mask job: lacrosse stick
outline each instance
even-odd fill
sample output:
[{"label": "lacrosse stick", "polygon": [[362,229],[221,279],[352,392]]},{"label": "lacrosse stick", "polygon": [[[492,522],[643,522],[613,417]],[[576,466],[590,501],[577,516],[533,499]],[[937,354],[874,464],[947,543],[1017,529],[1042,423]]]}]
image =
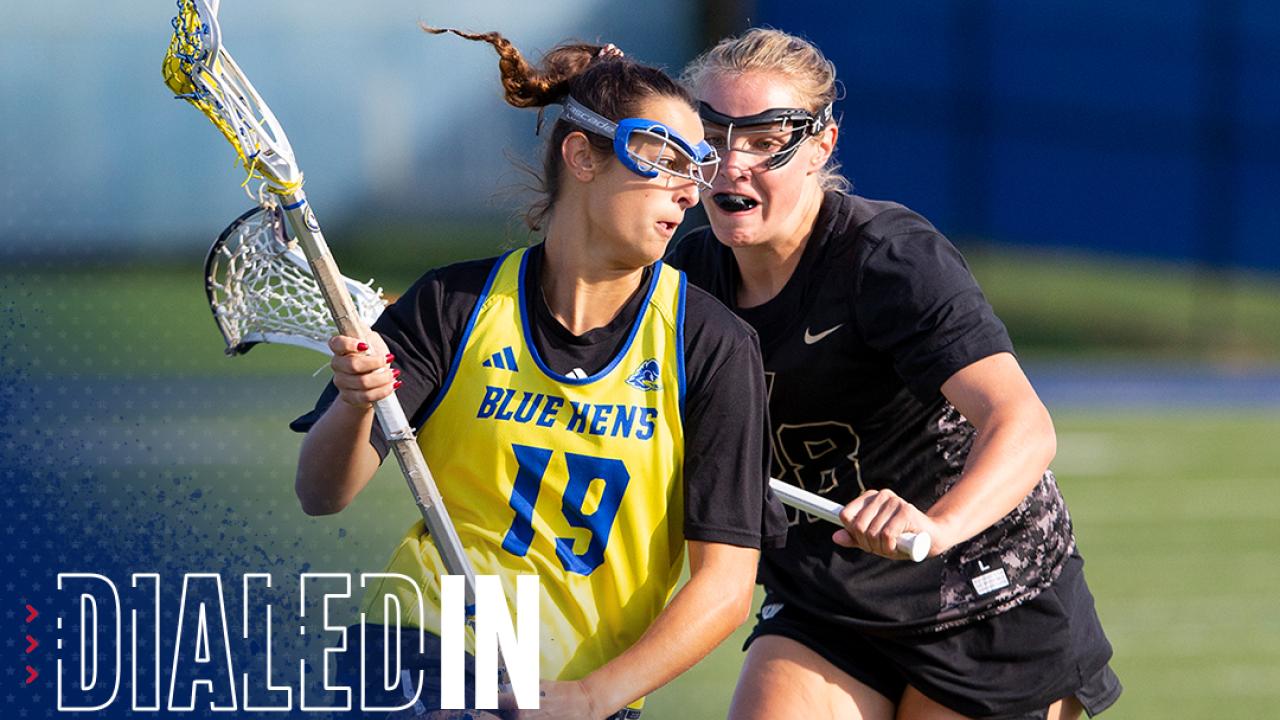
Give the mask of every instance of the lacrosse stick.
[{"label": "lacrosse stick", "polygon": [[[303,177],[280,123],[223,46],[217,16],[220,0],[177,0],[178,13],[172,22],[174,33],[162,66],[165,80],[177,97],[188,101],[208,117],[232,145],[248,175],[246,183],[255,178],[263,179],[265,189],[276,197],[298,239],[318,289],[340,334],[353,337],[368,337],[371,332],[354,304],[302,189]],[[393,394],[375,404],[375,412],[443,561],[447,573],[464,576],[467,608],[474,607],[475,576],[400,404]]]},{"label": "lacrosse stick", "polygon": [[[255,208],[243,214],[224,230],[210,248],[205,263],[205,286],[210,308],[227,345],[226,355],[246,354],[256,343],[290,344],[331,355],[327,342],[336,330],[308,264],[296,241],[286,236],[284,214],[275,206]],[[380,288],[376,290],[370,285],[343,276],[343,283],[364,323],[371,326],[387,305]]]},{"label": "lacrosse stick", "polygon": [[[821,496],[775,479],[770,479],[770,486],[784,504],[839,526],[844,527],[839,515],[844,507]],[[931,536],[926,532],[920,533],[904,533],[899,536],[897,542],[897,553],[901,558],[919,562],[927,557],[931,547]]]}]

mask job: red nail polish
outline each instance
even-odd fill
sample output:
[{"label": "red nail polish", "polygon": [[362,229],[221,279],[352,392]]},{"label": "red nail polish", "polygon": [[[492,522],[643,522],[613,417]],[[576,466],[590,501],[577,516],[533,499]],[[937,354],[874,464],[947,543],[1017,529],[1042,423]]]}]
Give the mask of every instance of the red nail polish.
[{"label": "red nail polish", "polygon": [[392,368],[393,377],[397,379],[401,376],[401,370]]},{"label": "red nail polish", "polygon": [[369,346],[364,342],[360,342],[357,346],[357,351],[364,352],[368,350]]},{"label": "red nail polish", "polygon": [[398,389],[402,386],[403,382],[398,380],[394,382],[393,386],[393,390]]},{"label": "red nail polish", "polygon": [[394,354],[388,353],[386,356],[386,360],[387,364],[389,364],[393,362],[395,358]]}]

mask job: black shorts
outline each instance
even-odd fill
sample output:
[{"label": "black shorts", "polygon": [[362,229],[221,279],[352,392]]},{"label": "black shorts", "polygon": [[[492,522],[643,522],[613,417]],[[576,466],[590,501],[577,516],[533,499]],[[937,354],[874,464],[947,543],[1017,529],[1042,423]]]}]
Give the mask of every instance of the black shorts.
[{"label": "black shorts", "polygon": [[[417,692],[416,684],[420,670],[423,683],[418,699],[408,712],[410,716],[424,715],[428,712],[440,709],[441,699],[440,669],[441,649],[439,636],[429,632],[423,633],[421,646],[417,628],[400,628],[399,639],[402,674],[399,687],[391,693],[385,690],[380,676],[384,657],[395,657],[394,653],[384,656],[384,627],[370,623],[366,629],[367,647],[361,647],[359,625],[347,627],[347,650],[337,656],[337,680],[352,689],[352,717],[387,718],[387,712],[357,712],[360,705],[360,664],[362,656],[366,656],[367,704],[385,707],[402,705]],[[474,707],[474,690],[475,684],[474,657],[468,652],[464,668],[465,701],[468,708]],[[637,720],[642,713],[639,709],[625,708],[606,720]]]},{"label": "black shorts", "polygon": [[767,591],[760,618],[743,649],[760,636],[775,635],[790,638],[813,650],[842,671],[896,703],[908,685],[947,708],[970,717],[991,720],[1027,720],[1044,717],[1049,704],[1074,694],[1091,718],[1114,703],[1123,689],[1108,664],[1112,650],[1095,612],[1094,602],[1083,576],[1083,559],[1073,552],[1054,584],[1023,604],[988,619],[943,632],[902,637],[872,635],[784,604],[780,608]]}]

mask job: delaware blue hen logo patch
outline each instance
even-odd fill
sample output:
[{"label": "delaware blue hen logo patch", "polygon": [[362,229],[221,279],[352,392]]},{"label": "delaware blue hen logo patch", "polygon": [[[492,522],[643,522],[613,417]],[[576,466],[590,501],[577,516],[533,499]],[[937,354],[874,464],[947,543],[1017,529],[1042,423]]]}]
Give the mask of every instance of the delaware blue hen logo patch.
[{"label": "delaware blue hen logo patch", "polygon": [[644,391],[656,391],[660,389],[658,381],[660,374],[660,369],[656,359],[651,358],[644,361],[640,366],[625,382],[633,387]]}]

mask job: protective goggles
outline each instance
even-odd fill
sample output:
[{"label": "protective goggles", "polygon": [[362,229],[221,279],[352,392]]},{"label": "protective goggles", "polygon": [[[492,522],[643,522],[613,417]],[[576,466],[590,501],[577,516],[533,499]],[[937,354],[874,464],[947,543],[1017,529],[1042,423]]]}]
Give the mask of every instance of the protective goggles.
[{"label": "protective goggles", "polygon": [[571,97],[565,103],[561,118],[575,126],[604,137],[612,138],[614,151],[620,162],[631,171],[644,178],[655,178],[660,173],[692,181],[702,190],[709,189],[718,169],[720,161],[717,151],[704,141],[692,145],[672,128],[660,122],[639,118],[627,118],[616,123],[590,110]]},{"label": "protective goggles", "polygon": [[703,101],[699,103],[699,112],[705,126],[707,142],[722,155],[735,151],[765,158],[764,164],[767,169],[775,169],[788,163],[795,154],[804,140],[819,135],[833,117],[832,104],[827,104],[816,114],[800,108],[773,108],[753,115],[736,117],[722,114]]}]

